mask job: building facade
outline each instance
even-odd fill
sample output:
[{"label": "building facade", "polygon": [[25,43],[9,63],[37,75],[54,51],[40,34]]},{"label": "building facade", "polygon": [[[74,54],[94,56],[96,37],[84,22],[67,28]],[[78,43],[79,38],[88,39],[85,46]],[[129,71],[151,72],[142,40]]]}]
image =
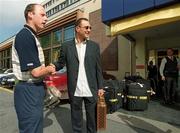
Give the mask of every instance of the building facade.
[{"label": "building facade", "polygon": [[[101,59],[103,71],[106,71],[119,79],[123,79],[125,72],[129,72],[134,75],[137,71],[142,76],[146,78],[147,76],[147,64],[151,59],[158,68],[161,60],[165,55],[167,48],[171,47],[175,49],[175,55],[180,58],[180,40],[179,36],[180,32],[180,5],[179,1],[175,0],[120,0],[115,1],[109,0],[45,0],[42,4],[46,11],[48,17],[48,21],[45,28],[37,33],[44,51],[46,64],[56,61],[60,53],[60,48],[63,42],[67,41],[74,38],[74,24],[77,19],[81,17],[85,17],[89,19],[92,26],[92,30],[90,39],[100,44]],[[14,38],[13,36],[0,44],[0,68],[7,68],[11,67],[11,46]]]},{"label": "building facade", "polygon": [[[102,24],[101,13],[101,0],[46,0],[41,4],[44,6],[46,13],[48,17],[48,21],[44,29],[38,32],[39,41],[40,41],[43,48],[44,53],[45,57],[45,61],[46,65],[57,60],[60,53],[60,48],[63,42],[73,39],[75,35],[74,30],[74,24],[77,19],[81,17],[85,17],[89,19],[92,26],[92,30],[91,34],[90,39],[96,42],[100,45],[101,55],[101,59],[102,63],[103,71],[118,71],[118,38],[116,37],[106,36],[106,26],[103,22]],[[0,48],[0,53],[7,48],[6,46],[11,49],[13,38],[10,38],[10,44],[5,41],[1,43]],[[0,64],[0,67],[5,68],[11,67],[11,59],[9,63],[9,61],[4,61],[7,57],[2,56],[2,59],[5,65]]]},{"label": "building facade", "polygon": [[13,41],[15,36],[12,37],[6,40],[0,44],[0,69],[7,68],[11,68],[12,64],[11,59],[11,51],[12,47],[11,49],[12,43]]},{"label": "building facade", "polygon": [[[148,62],[152,60],[158,69],[162,58],[166,56],[166,48],[173,48],[175,51],[175,56],[180,58],[180,37],[179,39],[180,31],[180,0],[147,0],[149,1],[143,0],[120,0],[116,1],[104,0],[102,2],[102,20],[109,28],[109,35],[114,36],[118,36],[119,58],[122,59],[118,60],[126,66],[130,65],[130,67],[128,68],[123,67],[124,71],[130,71],[133,75],[137,72],[141,74],[145,79],[147,76],[147,68]],[[124,61],[122,54],[130,56],[124,57],[128,61]]]}]

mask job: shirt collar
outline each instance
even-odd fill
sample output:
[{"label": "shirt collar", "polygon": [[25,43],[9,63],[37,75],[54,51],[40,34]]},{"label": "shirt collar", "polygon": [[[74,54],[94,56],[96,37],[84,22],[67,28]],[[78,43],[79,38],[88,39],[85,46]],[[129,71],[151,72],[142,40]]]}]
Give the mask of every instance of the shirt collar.
[{"label": "shirt collar", "polygon": [[173,58],[173,56],[168,56],[169,58]]},{"label": "shirt collar", "polygon": [[30,25],[25,24],[24,27],[28,28],[36,37],[37,35],[37,33],[33,30],[34,29],[29,26]]},{"label": "shirt collar", "polygon": [[[83,40],[85,41],[82,42],[80,43],[85,45],[87,42],[87,40]],[[75,43],[76,45],[79,44],[76,38],[75,39]]]}]

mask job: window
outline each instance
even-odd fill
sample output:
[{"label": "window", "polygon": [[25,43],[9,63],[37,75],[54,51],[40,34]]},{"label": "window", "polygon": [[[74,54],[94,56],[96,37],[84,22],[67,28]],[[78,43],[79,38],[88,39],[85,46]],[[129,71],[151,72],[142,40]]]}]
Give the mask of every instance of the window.
[{"label": "window", "polygon": [[[61,3],[55,7],[51,9],[46,12],[47,16],[48,17],[49,17],[62,10],[66,8],[70,5],[74,4],[79,1],[81,0],[67,0]],[[50,2],[52,1],[48,2],[47,5],[46,3],[47,7],[51,5],[53,2],[54,1]]]},{"label": "window", "polygon": [[42,47],[45,48],[50,46],[50,38],[51,40],[50,34],[48,34],[43,36],[42,36],[40,40]]},{"label": "window", "polygon": [[61,10],[62,6],[60,5],[58,5],[59,12]]},{"label": "window", "polygon": [[56,62],[57,61],[60,54],[60,47],[56,47],[58,48],[53,48],[52,58],[52,62]]},{"label": "window", "polygon": [[62,32],[59,30],[55,31],[53,33],[53,45],[56,45],[61,43],[62,39]]},{"label": "window", "polygon": [[7,55],[8,57],[11,56],[11,49],[9,49],[11,48],[7,49]]},{"label": "window", "polygon": [[74,37],[75,36],[74,31],[74,25],[70,25],[72,26],[65,27],[64,30],[64,42],[70,40],[72,40]]},{"label": "window", "polygon": [[45,61],[45,65],[51,64],[50,63],[51,53],[50,49],[42,51],[44,52]]}]

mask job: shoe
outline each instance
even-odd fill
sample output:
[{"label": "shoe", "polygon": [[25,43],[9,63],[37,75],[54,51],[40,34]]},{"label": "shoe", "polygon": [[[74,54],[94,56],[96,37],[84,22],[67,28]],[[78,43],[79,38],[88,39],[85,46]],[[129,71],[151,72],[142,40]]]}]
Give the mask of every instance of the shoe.
[{"label": "shoe", "polygon": [[174,101],[170,101],[169,104],[172,105],[176,103]]},{"label": "shoe", "polygon": [[168,100],[164,100],[164,105],[171,105],[171,102]]}]

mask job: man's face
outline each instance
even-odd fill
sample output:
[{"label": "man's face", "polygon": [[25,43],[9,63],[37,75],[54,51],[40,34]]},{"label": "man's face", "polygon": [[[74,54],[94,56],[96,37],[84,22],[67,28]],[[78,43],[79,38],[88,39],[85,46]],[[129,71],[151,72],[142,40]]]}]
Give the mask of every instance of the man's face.
[{"label": "man's face", "polygon": [[169,56],[173,56],[173,50],[169,49],[167,51],[167,55]]},{"label": "man's face", "polygon": [[84,39],[87,39],[89,36],[91,31],[91,27],[89,22],[85,20],[82,20],[79,26],[76,27],[76,29],[77,35]]},{"label": "man's face", "polygon": [[36,30],[40,30],[40,29],[44,28],[45,25],[47,21],[47,17],[44,9],[41,5],[36,5],[34,8],[34,10],[32,16],[32,20],[33,24],[36,29]]}]

